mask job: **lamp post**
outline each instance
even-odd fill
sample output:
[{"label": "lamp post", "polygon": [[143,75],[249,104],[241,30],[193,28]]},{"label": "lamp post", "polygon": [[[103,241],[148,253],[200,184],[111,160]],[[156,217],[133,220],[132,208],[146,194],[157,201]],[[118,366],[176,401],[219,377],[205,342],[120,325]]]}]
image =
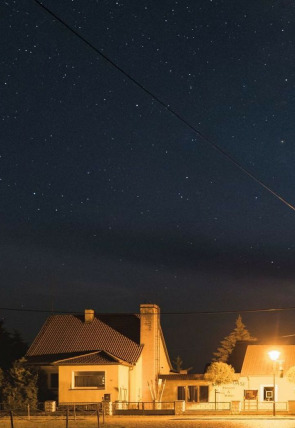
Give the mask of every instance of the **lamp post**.
[{"label": "lamp post", "polygon": [[273,416],[277,415],[276,414],[275,399],[276,399],[275,390],[276,385],[275,382],[275,376],[276,362],[278,359],[280,355],[280,352],[276,350],[271,350],[273,351],[269,351],[268,354],[270,358],[273,362]]}]

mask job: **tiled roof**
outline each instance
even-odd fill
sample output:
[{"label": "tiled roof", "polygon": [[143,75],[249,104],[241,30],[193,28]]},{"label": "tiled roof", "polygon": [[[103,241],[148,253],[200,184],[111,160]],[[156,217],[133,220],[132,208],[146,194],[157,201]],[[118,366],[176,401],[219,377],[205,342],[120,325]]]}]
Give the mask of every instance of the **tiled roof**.
[{"label": "tiled roof", "polygon": [[96,316],[103,322],[111,327],[115,330],[127,337],[136,343],[140,344],[140,317],[135,314],[100,314]]},{"label": "tiled roof", "polygon": [[51,364],[57,361],[58,360],[69,358],[76,356],[80,356],[81,352],[77,353],[72,353],[58,354],[38,355],[30,355],[26,354],[26,359],[29,364],[35,365],[46,365]]},{"label": "tiled roof", "polygon": [[118,364],[118,360],[115,359],[105,353],[101,351],[98,351],[98,352],[86,354],[71,358],[69,358],[59,361],[56,362],[57,365],[97,365],[114,364]]},{"label": "tiled roof", "polygon": [[[142,346],[129,338],[127,332],[126,335],[122,334],[123,328],[119,331],[104,322],[95,316],[93,321],[89,323],[85,323],[83,317],[74,315],[55,315],[48,318],[27,353],[27,357],[76,353],[84,353],[94,351],[104,351],[113,356],[129,363],[135,363],[138,359],[142,350]],[[130,331],[134,330],[135,321],[132,319]],[[128,331],[128,323],[125,318],[125,330]],[[119,324],[118,318],[116,323]]]},{"label": "tiled roof", "polygon": [[277,370],[283,370],[285,373],[290,367],[295,365],[295,345],[248,345],[241,371],[241,376],[248,376],[271,375],[273,372],[273,363],[269,357],[268,352],[275,349],[281,352],[280,356],[277,363]]}]

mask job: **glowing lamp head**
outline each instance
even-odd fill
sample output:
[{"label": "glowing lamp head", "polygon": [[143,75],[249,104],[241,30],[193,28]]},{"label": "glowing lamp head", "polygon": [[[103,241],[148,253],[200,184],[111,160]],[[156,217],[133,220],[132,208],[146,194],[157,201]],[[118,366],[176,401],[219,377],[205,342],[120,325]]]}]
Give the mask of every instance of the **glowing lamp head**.
[{"label": "glowing lamp head", "polygon": [[276,350],[271,350],[273,351],[269,351],[268,354],[271,360],[273,361],[277,361],[280,355],[280,352]]}]

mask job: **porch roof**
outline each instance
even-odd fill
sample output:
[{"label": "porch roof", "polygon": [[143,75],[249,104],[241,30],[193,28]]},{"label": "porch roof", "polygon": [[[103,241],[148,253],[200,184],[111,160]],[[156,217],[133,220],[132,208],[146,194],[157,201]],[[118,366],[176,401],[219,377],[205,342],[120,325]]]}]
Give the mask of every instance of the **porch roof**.
[{"label": "porch roof", "polygon": [[59,366],[64,365],[102,365],[117,364],[120,362],[104,352],[100,351],[97,352],[89,353],[56,361],[55,360],[55,364]]}]

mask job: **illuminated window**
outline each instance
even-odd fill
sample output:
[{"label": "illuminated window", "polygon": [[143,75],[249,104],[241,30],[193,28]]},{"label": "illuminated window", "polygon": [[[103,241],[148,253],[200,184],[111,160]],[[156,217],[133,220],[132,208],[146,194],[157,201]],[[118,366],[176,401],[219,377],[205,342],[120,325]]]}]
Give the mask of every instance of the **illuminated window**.
[{"label": "illuminated window", "polygon": [[74,387],[77,388],[98,388],[102,389],[105,388],[105,372],[95,371],[79,371],[74,373]]}]

